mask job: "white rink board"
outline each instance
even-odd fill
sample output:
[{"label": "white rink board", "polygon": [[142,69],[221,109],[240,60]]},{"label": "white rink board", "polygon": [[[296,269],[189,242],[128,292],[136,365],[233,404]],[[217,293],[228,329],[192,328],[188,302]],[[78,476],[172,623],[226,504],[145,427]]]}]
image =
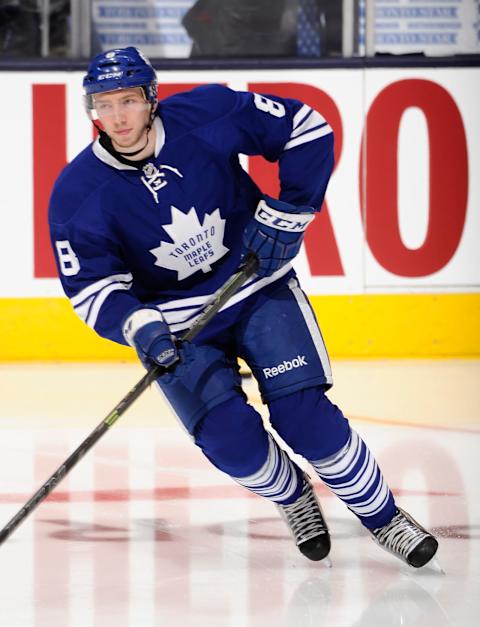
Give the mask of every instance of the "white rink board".
[{"label": "white rink board", "polygon": [[[480,228],[480,183],[477,175],[480,170],[480,118],[477,111],[480,98],[480,69],[455,68],[437,69],[411,68],[407,69],[258,70],[220,71],[162,71],[159,75],[160,84],[223,82],[236,89],[246,89],[250,83],[298,83],[322,90],[334,103],[341,121],[342,146],[341,153],[327,192],[327,203],[343,274],[335,276],[314,275],[310,272],[305,251],[299,255],[296,265],[308,294],[359,294],[371,292],[445,292],[476,291],[480,283],[480,253],[476,241]],[[465,217],[461,235],[446,263],[431,272],[417,276],[405,276],[385,267],[373,254],[366,240],[361,216],[360,179],[366,175],[361,168],[361,146],[367,112],[379,94],[400,82],[412,79],[435,84],[447,93],[456,107],[465,133],[468,182]],[[34,170],[33,134],[35,113],[32,102],[33,85],[66,85],[66,158],[71,159],[91,140],[91,128],[82,106],[81,72],[3,72],[2,79],[3,92],[10,96],[0,100],[0,117],[5,122],[3,132],[4,146],[14,147],[2,156],[2,193],[0,203],[2,222],[0,233],[0,262],[2,270],[0,297],[38,297],[63,295],[58,279],[36,277],[34,262]],[[430,217],[428,204],[430,172],[428,122],[419,107],[411,106],[403,114],[399,128],[397,147],[391,146],[397,157],[397,193],[399,229],[404,248],[412,250],[424,246]],[[442,241],[438,241],[433,248],[441,253]],[[375,173],[368,172],[368,180],[375,181]],[[457,182],[452,175],[451,185],[456,188]],[[451,123],[447,116],[444,122],[446,127]],[[48,160],[48,147],[43,149]]]}]

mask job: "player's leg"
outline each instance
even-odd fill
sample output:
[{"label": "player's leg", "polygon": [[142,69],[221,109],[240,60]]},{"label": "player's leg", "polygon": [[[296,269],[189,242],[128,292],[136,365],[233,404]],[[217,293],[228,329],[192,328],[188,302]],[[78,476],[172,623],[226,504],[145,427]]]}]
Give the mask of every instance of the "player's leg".
[{"label": "player's leg", "polygon": [[293,450],[310,461],[317,474],[373,534],[379,544],[414,566],[424,565],[436,551],[436,540],[419,526],[408,520],[397,507],[392,494],[372,454],[363,440],[351,427],[339,408],[330,402],[325,392],[331,384],[330,364],[317,322],[306,297],[294,279],[274,293],[271,299],[260,306],[241,329],[246,360],[257,378],[263,399],[269,406],[272,425]]},{"label": "player's leg", "polygon": [[[288,456],[265,430],[261,417],[247,402],[241,387],[241,382],[236,361],[220,348],[207,345],[201,345],[196,347],[190,360],[182,365],[175,377],[161,377],[158,382],[174,413],[192,436],[207,458],[218,468],[251,491],[270,500],[288,513],[292,503],[311,501],[314,497],[313,491],[303,472]],[[328,554],[330,543],[328,532],[321,516],[317,514],[316,524],[312,525],[312,520],[299,531],[297,542],[301,551],[316,560],[322,559]]]},{"label": "player's leg", "polygon": [[395,512],[394,499],[372,454],[363,440],[350,426],[348,421],[338,407],[331,402],[326,395],[322,386],[314,386],[277,399],[269,403],[270,419],[273,427],[296,453],[300,454],[310,462],[321,479],[358,517],[365,526],[370,529],[382,526],[391,520]]},{"label": "player's leg", "polygon": [[322,480],[347,506],[370,532],[377,543],[412,566],[419,567],[427,563],[434,555],[438,546],[437,540],[406,513],[398,507],[381,471],[369,448],[356,431],[351,428],[342,413],[328,398],[320,386],[299,391],[272,402],[270,408],[272,425],[293,450],[308,459]]},{"label": "player's leg", "polygon": [[242,397],[238,396],[209,411],[199,423],[194,433],[195,441],[209,460],[217,467],[247,489],[274,502],[291,530],[299,550],[308,558],[316,561],[325,558],[330,550],[330,537],[319,505],[309,479],[279,446],[269,433],[265,430],[261,417]]}]

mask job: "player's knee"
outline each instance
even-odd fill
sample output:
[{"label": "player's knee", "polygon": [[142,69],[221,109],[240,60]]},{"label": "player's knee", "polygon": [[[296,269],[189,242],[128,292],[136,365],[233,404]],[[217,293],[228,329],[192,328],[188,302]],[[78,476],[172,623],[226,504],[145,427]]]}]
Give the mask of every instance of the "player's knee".
[{"label": "player's knee", "polygon": [[322,459],[337,452],[348,440],[350,429],[348,421],[338,407],[331,402],[325,394],[323,387],[319,386],[298,391],[269,404],[271,424],[288,445],[297,453],[311,460]]},{"label": "player's knee", "polygon": [[235,397],[244,398],[241,389],[241,380],[232,360],[226,356],[224,352],[217,347],[206,345],[198,345],[191,352],[191,358],[179,365],[179,371],[172,374],[160,377],[157,381],[172,408],[190,434],[194,434],[197,425],[204,415],[218,405],[222,404]]},{"label": "player's knee", "polygon": [[206,456],[216,467],[234,477],[246,476],[257,471],[265,461],[268,450],[268,439],[260,415],[240,397],[236,397],[221,404],[209,411],[199,423],[194,434],[195,442]]}]

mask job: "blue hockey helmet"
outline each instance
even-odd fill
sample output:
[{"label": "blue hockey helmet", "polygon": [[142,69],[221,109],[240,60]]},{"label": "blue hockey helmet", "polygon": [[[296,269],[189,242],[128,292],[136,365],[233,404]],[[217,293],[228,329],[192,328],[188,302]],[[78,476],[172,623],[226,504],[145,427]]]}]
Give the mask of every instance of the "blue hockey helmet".
[{"label": "blue hockey helmet", "polygon": [[155,71],[148,59],[136,47],[126,47],[103,52],[93,58],[83,79],[83,86],[87,103],[87,108],[92,109],[94,94],[129,88],[142,87],[146,100],[154,106],[157,102],[157,81]]}]

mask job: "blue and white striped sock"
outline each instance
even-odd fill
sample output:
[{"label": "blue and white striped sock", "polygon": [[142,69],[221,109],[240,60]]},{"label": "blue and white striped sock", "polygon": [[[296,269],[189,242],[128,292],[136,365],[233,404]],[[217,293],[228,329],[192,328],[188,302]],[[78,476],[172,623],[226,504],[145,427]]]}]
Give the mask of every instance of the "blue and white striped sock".
[{"label": "blue and white striped sock", "polygon": [[268,435],[269,441],[267,459],[260,469],[255,473],[245,477],[231,477],[237,482],[249,490],[276,503],[285,505],[294,502],[301,493],[303,485],[303,473],[299,467],[290,459],[286,452],[281,449],[269,433]]},{"label": "blue and white striped sock", "polygon": [[366,527],[371,529],[383,526],[390,521],[395,512],[395,505],[393,496],[371,452],[357,433],[351,428],[349,440],[337,453],[324,459],[310,462],[315,469],[318,475],[324,482],[347,506],[361,521]]}]

